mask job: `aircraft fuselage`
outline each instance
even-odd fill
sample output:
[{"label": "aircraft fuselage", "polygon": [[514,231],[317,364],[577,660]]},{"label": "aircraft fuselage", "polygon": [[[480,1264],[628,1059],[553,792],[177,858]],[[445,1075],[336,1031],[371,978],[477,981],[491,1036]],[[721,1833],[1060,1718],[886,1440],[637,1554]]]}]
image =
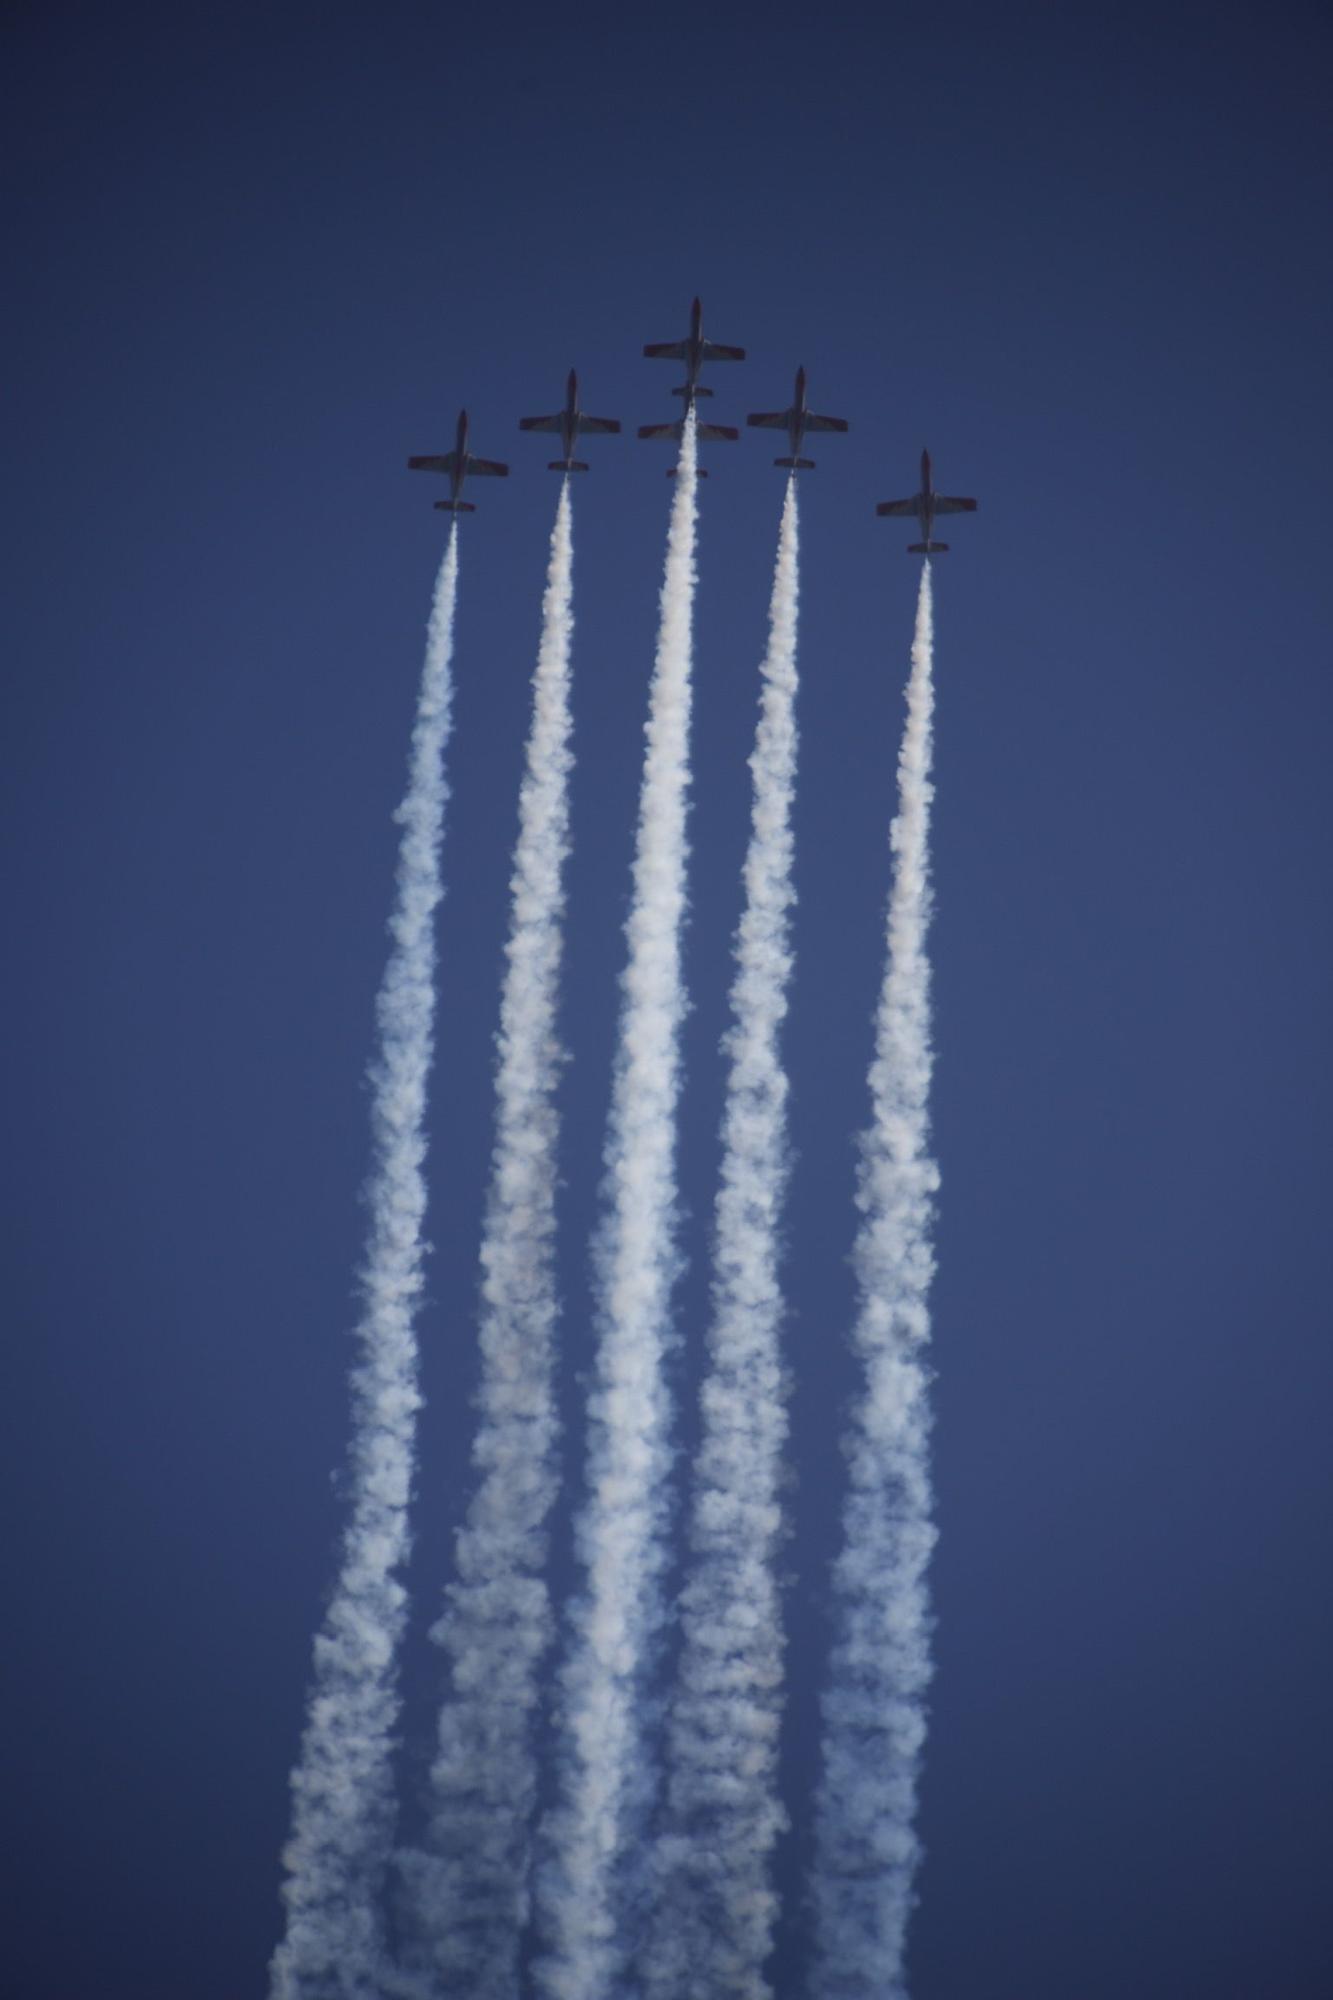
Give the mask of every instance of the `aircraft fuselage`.
[{"label": "aircraft fuselage", "polygon": [[802,365],[796,372],[794,401],[790,414],[788,429],[791,456],[795,458],[800,456],[805,435],[808,412],[805,369]]},{"label": "aircraft fuselage", "polygon": [[571,460],[574,455],[575,444],[578,434],[578,388],[576,371],[571,368],[567,382],[567,401],[561,416],[561,432],[562,454],[565,460]]},{"label": "aircraft fuselage", "polygon": [[467,457],[467,442],[469,423],[466,408],[460,410],[456,435],[454,465],[450,475],[451,489],[451,499],[456,501],[460,495],[466,471]]},{"label": "aircraft fuselage", "polygon": [[692,302],[690,334],[687,343],[687,386],[694,386],[698,383],[703,363],[702,310],[700,298],[696,297]]}]

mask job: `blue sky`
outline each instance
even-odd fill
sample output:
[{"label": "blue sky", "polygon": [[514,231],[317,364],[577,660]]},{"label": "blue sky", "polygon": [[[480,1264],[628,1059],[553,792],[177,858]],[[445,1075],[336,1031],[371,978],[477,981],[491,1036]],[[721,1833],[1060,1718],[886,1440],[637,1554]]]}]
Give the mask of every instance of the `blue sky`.
[{"label": "blue sky", "polygon": [[[464,523],[404,1794],[431,1721],[436,1663],[424,1639],[465,1503],[477,1239],[490,1127],[489,1059],[545,545],[558,485],[518,416],[554,408],[577,365],[588,408],[623,420],[576,493],[575,752],[561,1156],[567,1478],[554,1576],[571,1579],[589,1240],[669,485],[666,368],[640,358],[681,331],[694,292],[745,368],[716,373],[714,415],[780,407],[799,361],[814,405],[848,417],[803,494],[800,780],[789,1251],[793,1377],[783,2000],[805,1992],[801,1900],[850,1359],[853,1139],[864,1113],[915,566],[873,504],[908,491],[928,443],[942,489],[978,494],[939,566],[935,1141],[943,1172],[935,1295],[939,1613],[922,1821],[928,1853],[910,1954],[915,1997],[1325,1994],[1330,1390],[1329,24],[1319,8],[1023,6],[537,16],[522,8],[13,10],[5,34],[12,265],[5,543],[11,559],[4,806],[11,1070],[6,1229],[10,1912],[3,1956],[22,2000],[262,1992],[311,1643],[339,1524],[366,1092],[400,784],[441,526],[407,454],[446,449],[465,402],[475,447],[514,473]],[[781,491],[766,439],[709,449],[702,491],[688,1032],[680,1149],[689,1267],[679,1294],[682,1465],[694,1430],[725,1017],[748,810],[746,759]]]}]

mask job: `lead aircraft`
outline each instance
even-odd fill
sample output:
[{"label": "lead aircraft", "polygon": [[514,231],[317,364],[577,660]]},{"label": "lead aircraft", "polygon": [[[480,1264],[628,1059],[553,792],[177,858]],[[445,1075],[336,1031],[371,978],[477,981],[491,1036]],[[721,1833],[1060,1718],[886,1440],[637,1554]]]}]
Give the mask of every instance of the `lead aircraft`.
[{"label": "lead aircraft", "polygon": [[932,540],[936,515],[976,511],[978,503],[974,498],[940,496],[934,489],[930,453],[923,449],[921,460],[922,491],[910,498],[880,503],[875,510],[879,516],[916,516],[924,539],[916,544],[908,545],[908,552],[929,555],[948,551],[949,544]]},{"label": "lead aircraft", "polygon": [[521,418],[519,428],[526,431],[558,434],[561,438],[563,457],[549,463],[548,468],[566,473],[587,472],[587,464],[573,458],[574,440],[578,435],[620,433],[620,421],[586,416],[578,407],[578,388],[576,372],[571,368],[567,382],[567,399],[563,410],[546,417]]},{"label": "lead aircraft", "polygon": [[436,509],[456,513],[476,511],[474,504],[459,498],[467,476],[508,476],[509,465],[473,456],[467,452],[468,414],[463,408],[459,414],[454,450],[446,454],[413,456],[407,461],[409,469],[430,471],[448,476],[451,482],[451,498],[434,503]]},{"label": "lead aircraft", "polygon": [[807,432],[847,432],[848,424],[844,419],[817,415],[809,411],[806,399],[806,373],[803,366],[796,371],[793,406],[781,413],[752,413],[747,418],[748,426],[787,430],[791,456],[776,457],[774,464],[794,471],[798,469],[814,469],[814,460],[800,456],[802,442]]},{"label": "lead aircraft", "polygon": [[666,343],[646,344],[643,350],[645,357],[686,361],[686,382],[670,392],[685,398],[687,411],[698,396],[712,396],[712,390],[700,384],[699,377],[705,361],[740,361],[746,358],[745,348],[719,344],[702,338],[702,302],[697,296],[692,302],[690,332],[684,340]]}]

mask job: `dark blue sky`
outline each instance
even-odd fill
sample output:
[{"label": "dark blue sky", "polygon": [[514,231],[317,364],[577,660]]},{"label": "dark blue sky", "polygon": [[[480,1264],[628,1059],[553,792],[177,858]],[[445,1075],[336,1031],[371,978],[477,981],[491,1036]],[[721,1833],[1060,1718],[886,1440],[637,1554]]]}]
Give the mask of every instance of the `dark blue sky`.
[{"label": "dark blue sky", "polygon": [[[436,1662],[424,1639],[466,1497],[473,1302],[508,862],[554,480],[519,415],[553,408],[577,364],[589,407],[632,428],[670,413],[666,370],[640,358],[701,292],[710,331],[751,358],[716,391],[720,420],[785,402],[798,361],[816,407],[847,415],[805,489],[791,1235],[794,1526],[781,2000],[804,1995],[801,1885],[837,1529],[854,1136],[868,1061],[916,567],[876,500],[908,491],[923,442],[945,489],[979,494],[937,576],[938,1620],[913,2000],[1315,2000],[1331,1991],[1329,560],[1333,28],[1316,5],[665,10],[18,6],[7,11],[4,118],[9,194],[6,1403],[8,1912],[0,1984],[18,2000],[239,2000],[262,1992],[312,1638],[340,1519],[338,1464],[367,1162],[365,1070],[424,617],[442,541],[408,452],[446,449],[461,402],[476,448],[514,463],[464,527],[404,1796],[431,1723]],[[588,1356],[588,1241],[669,486],[669,448],[595,440],[576,496],[576,778],[565,1031],[562,1260],[569,1477],[556,1534],[556,1577],[568,1584]],[[731,934],[780,481],[755,438],[710,450],[702,498],[681,1296],[683,1447],[694,1433]]]}]

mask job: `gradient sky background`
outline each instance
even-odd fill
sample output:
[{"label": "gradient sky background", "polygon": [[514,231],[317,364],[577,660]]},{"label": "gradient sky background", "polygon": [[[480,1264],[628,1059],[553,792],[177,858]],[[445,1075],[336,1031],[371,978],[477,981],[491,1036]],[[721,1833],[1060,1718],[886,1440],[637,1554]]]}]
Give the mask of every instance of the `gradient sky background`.
[{"label": "gradient sky background", "polygon": [[[937,569],[937,1632],[913,2000],[1315,1999],[1333,1991],[1328,1825],[1333,1231],[1329,1230],[1333,26],[1318,5],[571,8],[18,5],[5,11],[9,633],[4,931],[9,938],[4,1465],[6,1914],[0,1984],[15,2000],[242,2000],[265,1991],[279,1861],[317,1617],[342,1519],[337,1480],[367,1156],[365,1071],[430,585],[443,544],[409,452],[445,450],[462,401],[478,451],[510,460],[464,527],[439,1055],[433,1084],[426,1414],[406,1666],[409,1801],[429,1731],[438,1662],[425,1641],[467,1495],[473,1306],[517,785],[555,480],[518,416],[553,409],[577,367],[592,412],[621,417],[576,493],[575,782],[565,1032],[562,1281],[569,1474],[554,1574],[569,1585],[594,1214],[668,487],[669,370],[639,351],[682,332],[691,295],[745,368],[713,373],[722,422],[787,402],[799,361],[816,407],[851,419],[805,487],[793,1084],[791,1698],[781,2000],[805,1994],[802,1885],[840,1491],[854,1137],[863,1118],[916,563],[873,504],[910,491],[927,442],[943,489],[980,497]],[[781,477],[768,436],[710,448],[701,492],[679,1439],[700,1371],[731,937]]]}]

